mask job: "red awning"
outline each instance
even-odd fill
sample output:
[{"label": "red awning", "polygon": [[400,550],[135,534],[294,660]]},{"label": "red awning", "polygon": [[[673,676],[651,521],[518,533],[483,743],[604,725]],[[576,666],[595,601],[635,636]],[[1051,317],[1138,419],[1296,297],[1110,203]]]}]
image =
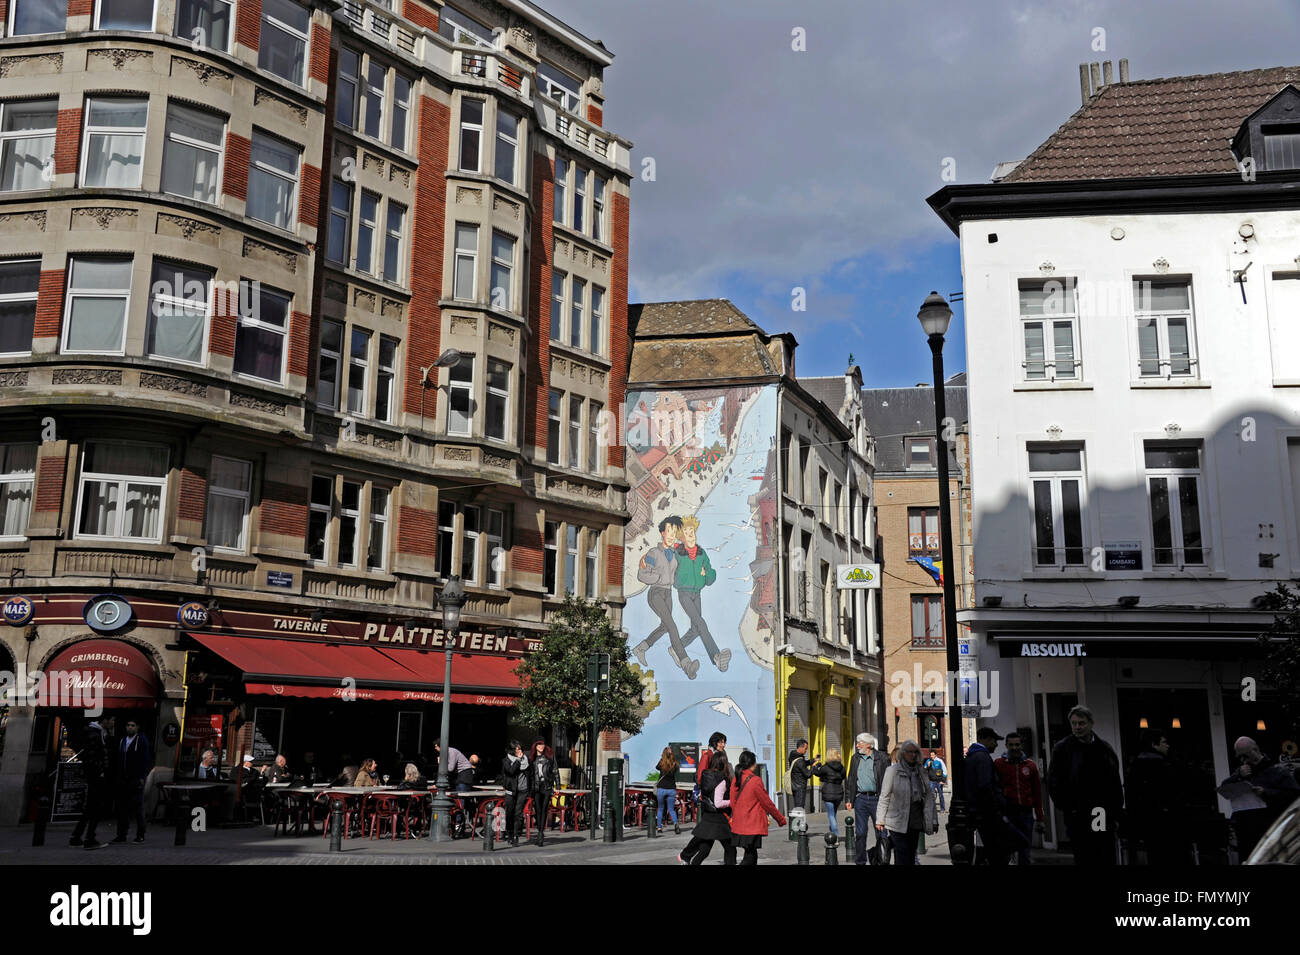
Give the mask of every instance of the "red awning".
[{"label": "red awning", "polygon": [[[387,648],[191,632],[192,638],[243,671],[247,693],[310,698],[342,697],[345,687],[343,681],[349,678],[356,682],[347,686],[358,699],[441,703],[445,656],[441,651],[396,650]],[[485,655],[454,654],[452,703],[510,706],[519,692],[519,679],[512,673],[518,659]]]},{"label": "red awning", "polygon": [[60,652],[45,666],[46,692],[37,696],[37,705],[83,707],[89,694],[99,695],[106,708],[151,707],[157,704],[159,692],[157,673],[152,661],[142,650],[126,642],[107,639],[92,639],[78,642]]}]

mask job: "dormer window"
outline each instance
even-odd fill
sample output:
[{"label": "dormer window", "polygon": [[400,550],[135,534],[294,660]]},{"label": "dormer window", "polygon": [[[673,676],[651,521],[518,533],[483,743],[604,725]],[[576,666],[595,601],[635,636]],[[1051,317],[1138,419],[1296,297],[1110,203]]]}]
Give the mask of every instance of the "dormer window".
[{"label": "dormer window", "polygon": [[1263,127],[1264,155],[1265,168],[1269,170],[1294,169],[1300,168],[1300,124]]},{"label": "dormer window", "polygon": [[1244,120],[1232,142],[1232,149],[1239,163],[1253,163],[1255,171],[1271,171],[1300,169],[1300,90],[1289,84]]}]

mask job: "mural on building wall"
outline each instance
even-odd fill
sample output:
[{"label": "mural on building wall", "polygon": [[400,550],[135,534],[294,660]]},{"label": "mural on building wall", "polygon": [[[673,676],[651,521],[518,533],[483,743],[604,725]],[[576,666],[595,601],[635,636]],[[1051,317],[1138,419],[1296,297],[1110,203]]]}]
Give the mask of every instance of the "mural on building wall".
[{"label": "mural on building wall", "polygon": [[776,475],[777,391],[774,386],[631,392],[627,399],[626,443],[631,518],[626,531],[624,628],[628,631],[630,659],[641,674],[647,701],[654,702],[641,733],[624,741],[633,780],[652,774],[664,746],[681,741],[705,742],[714,730],[726,733],[730,749],[751,748],[762,762],[773,763],[775,716],[773,656],[776,619],[776,570],[774,562],[778,515]]}]

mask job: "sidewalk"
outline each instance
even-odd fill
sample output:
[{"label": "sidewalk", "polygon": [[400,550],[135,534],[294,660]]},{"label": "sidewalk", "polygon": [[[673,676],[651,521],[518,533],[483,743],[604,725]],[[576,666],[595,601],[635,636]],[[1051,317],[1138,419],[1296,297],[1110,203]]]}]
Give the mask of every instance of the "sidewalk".
[{"label": "sidewalk", "polygon": [[[49,826],[44,847],[32,847],[32,826],[0,828],[0,866],[45,865],[109,866],[140,865],[676,865],[676,855],[690,839],[690,826],[677,836],[669,830],[655,840],[648,839],[644,830],[625,830],[625,841],[613,845],[590,839],[588,832],[548,832],[544,848],[524,844],[512,849],[507,844],[490,853],[483,850],[481,839],[435,844],[427,840],[347,839],[341,852],[329,852],[329,841],[321,836],[275,837],[269,827],[215,829],[205,832],[187,832],[187,846],[173,846],[174,830],[166,827],[150,828],[145,844],[126,843],[92,851],[71,847],[67,843],[73,824],[63,823]],[[797,843],[788,840],[785,830],[773,826],[760,854],[760,865],[796,865]],[[824,836],[827,831],[825,814],[810,815],[810,865],[826,865]],[[948,814],[940,813],[940,833],[929,838],[930,848],[920,859],[921,865],[950,865],[944,827]],[[1068,863],[1068,857],[1035,851],[1035,863]],[[839,845],[839,865],[852,864],[852,848]],[[706,864],[719,864],[722,858],[721,849],[715,846]],[[100,839],[112,838],[112,824],[101,829]]]}]

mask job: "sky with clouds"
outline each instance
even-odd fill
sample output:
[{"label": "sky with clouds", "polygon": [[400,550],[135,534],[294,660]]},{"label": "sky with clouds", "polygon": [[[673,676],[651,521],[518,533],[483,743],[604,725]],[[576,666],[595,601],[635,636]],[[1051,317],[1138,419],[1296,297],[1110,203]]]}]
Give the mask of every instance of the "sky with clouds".
[{"label": "sky with clouds", "polygon": [[[1299,64],[1300,4],[1295,0],[1151,0],[931,1],[921,4],[850,0],[539,0],[539,5],[607,46],[616,56],[605,76],[606,125],[634,143],[633,170],[653,156],[656,180],[632,182],[631,301],[728,297],[768,332],[793,331],[799,341],[799,375],[841,375],[851,352],[869,387],[904,386],[931,380],[930,355],[914,315],[931,288],[946,295],[962,288],[957,240],[924,203],[941,185],[944,159],[955,160],[956,182],[987,182],[996,162],[1026,157],[1080,106],[1078,63],[1129,58],[1132,80]],[[965,368],[962,310],[957,304],[945,356],[948,374]],[[806,311],[792,310],[792,288],[806,289]],[[1093,50],[1097,27],[1104,29],[1105,52]],[[796,28],[803,31],[805,51],[793,50]]]}]

